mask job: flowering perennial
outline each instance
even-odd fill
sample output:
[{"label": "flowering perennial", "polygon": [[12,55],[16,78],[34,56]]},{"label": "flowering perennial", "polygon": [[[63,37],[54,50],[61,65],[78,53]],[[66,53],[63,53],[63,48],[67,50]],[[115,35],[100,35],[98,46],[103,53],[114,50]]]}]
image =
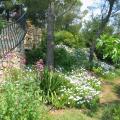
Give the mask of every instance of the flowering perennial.
[{"label": "flowering perennial", "polygon": [[101,84],[100,80],[99,80],[94,76],[84,69],[81,69],[79,72],[79,70],[75,72],[74,70],[70,75],[66,76],[65,76],[68,81],[69,79],[70,83],[72,83],[74,87],[71,87],[67,88],[66,86],[62,86],[60,92],[61,90],[61,99],[65,96],[69,97],[68,98],[67,104],[70,106],[72,105],[75,106],[80,106],[84,104],[91,104],[96,101],[96,102],[98,101],[100,92]]}]

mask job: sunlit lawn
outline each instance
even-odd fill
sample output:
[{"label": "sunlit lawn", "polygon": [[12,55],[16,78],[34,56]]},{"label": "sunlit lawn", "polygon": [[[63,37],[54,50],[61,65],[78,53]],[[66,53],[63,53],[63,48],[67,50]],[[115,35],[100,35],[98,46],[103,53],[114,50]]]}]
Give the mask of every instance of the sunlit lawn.
[{"label": "sunlit lawn", "polygon": [[91,117],[86,115],[88,114],[83,113],[81,110],[75,109],[69,109],[65,110],[61,110],[50,112],[50,120],[99,120],[95,117]]}]

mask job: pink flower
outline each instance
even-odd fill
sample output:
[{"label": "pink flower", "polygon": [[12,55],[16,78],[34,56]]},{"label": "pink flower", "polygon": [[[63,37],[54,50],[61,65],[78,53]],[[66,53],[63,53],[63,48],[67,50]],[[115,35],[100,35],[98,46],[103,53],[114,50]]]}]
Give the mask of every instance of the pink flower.
[{"label": "pink flower", "polygon": [[37,60],[35,67],[36,65],[37,70],[42,71],[43,71],[44,67],[44,63],[42,59],[41,58],[38,62]]},{"label": "pink flower", "polygon": [[20,63],[22,64],[26,64],[26,60],[23,56],[21,59],[20,57]]},{"label": "pink flower", "polygon": [[5,59],[11,59],[13,56],[13,54],[9,52],[10,53],[6,53],[5,55]]}]

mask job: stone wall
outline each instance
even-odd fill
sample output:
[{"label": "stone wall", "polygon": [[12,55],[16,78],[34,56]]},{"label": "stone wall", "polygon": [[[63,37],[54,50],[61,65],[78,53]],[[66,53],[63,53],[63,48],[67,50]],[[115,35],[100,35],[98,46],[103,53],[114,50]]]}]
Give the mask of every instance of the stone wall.
[{"label": "stone wall", "polygon": [[25,37],[24,45],[25,49],[29,49],[36,48],[38,47],[39,43],[41,40],[41,29],[37,27],[36,27],[33,25],[32,25],[31,21],[27,21],[27,33]]}]

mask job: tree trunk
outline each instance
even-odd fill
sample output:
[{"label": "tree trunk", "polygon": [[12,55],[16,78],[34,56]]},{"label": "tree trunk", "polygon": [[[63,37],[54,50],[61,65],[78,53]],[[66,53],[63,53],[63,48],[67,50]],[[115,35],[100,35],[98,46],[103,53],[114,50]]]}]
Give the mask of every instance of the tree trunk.
[{"label": "tree trunk", "polygon": [[54,4],[52,1],[49,5],[48,11],[47,22],[47,38],[48,36],[47,41],[47,66],[49,70],[53,70],[54,66]]},{"label": "tree trunk", "polygon": [[90,68],[88,69],[92,70],[94,62],[93,64],[94,54],[94,53],[96,45],[95,41],[92,41],[92,43],[90,47],[90,53],[89,58]]}]

